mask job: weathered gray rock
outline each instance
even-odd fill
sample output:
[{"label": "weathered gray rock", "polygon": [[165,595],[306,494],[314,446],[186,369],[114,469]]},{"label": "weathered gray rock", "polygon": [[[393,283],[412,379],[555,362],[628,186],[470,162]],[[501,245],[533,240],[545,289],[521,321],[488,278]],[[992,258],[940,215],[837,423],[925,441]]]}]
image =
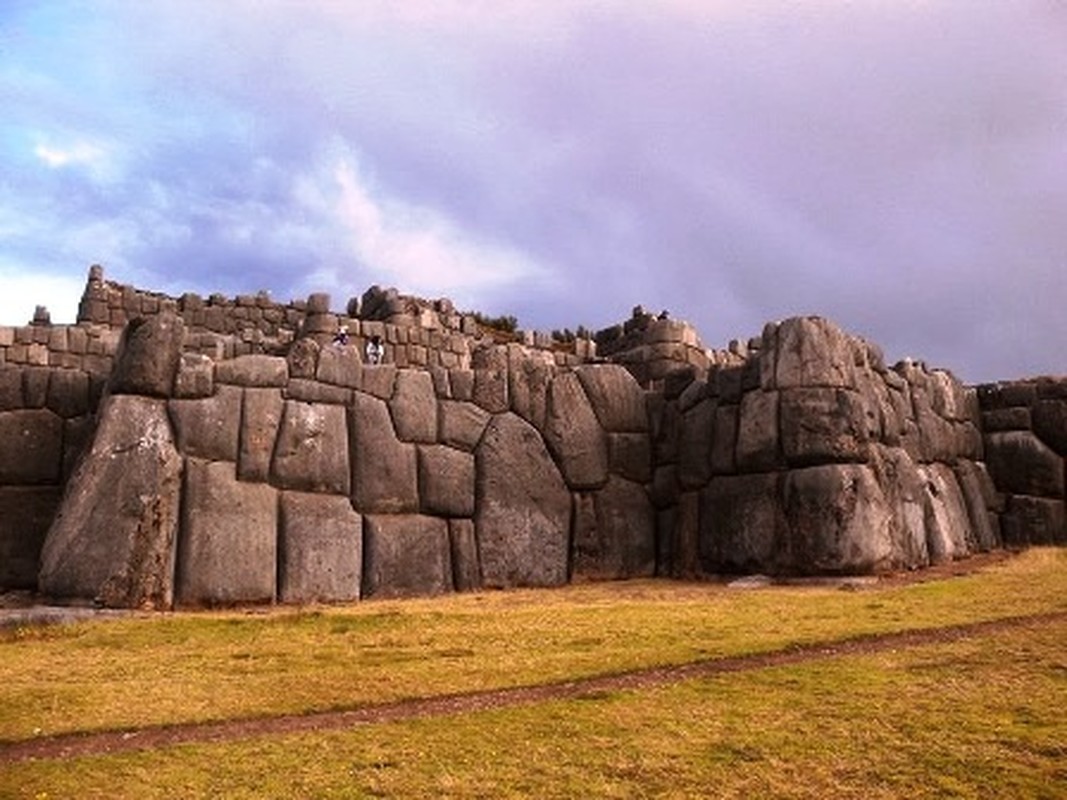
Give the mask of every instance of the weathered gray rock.
[{"label": "weathered gray rock", "polygon": [[[765,342],[760,360],[773,358],[767,344],[773,345],[774,373],[774,388],[785,388],[823,386],[853,388],[855,384],[855,367],[852,347],[847,336],[833,323],[819,317],[797,317],[785,320],[779,324],[772,342]],[[768,384],[770,368],[761,370],[764,390],[772,388]]]},{"label": "weathered gray rock", "polygon": [[485,410],[471,402],[443,400],[439,404],[439,429],[438,438],[443,444],[467,451],[473,451],[480,440],[491,417]]},{"label": "weathered gray rock", "polygon": [[684,489],[696,489],[706,485],[711,476],[711,451],[715,438],[715,420],[717,405],[713,400],[704,400],[685,412],[682,417],[678,448],[678,478],[680,486]]},{"label": "weathered gray rock", "polygon": [[258,354],[239,356],[233,359],[218,362],[215,367],[215,383],[238,385],[246,387],[285,387],[288,381],[288,364],[285,358]]},{"label": "weathered gray rock", "polygon": [[169,312],[164,312],[151,317],[132,319],[123,331],[109,382],[110,391],[115,394],[138,394],[155,397],[169,397],[172,393],[181,355],[185,330],[183,318]]},{"label": "weathered gray rock", "polygon": [[447,521],[440,518],[416,515],[372,515],[364,518],[365,531],[364,552],[363,593],[367,597],[386,597],[435,595],[452,591],[451,546]]},{"label": "weathered gray rock", "polygon": [[548,388],[556,371],[554,364],[547,353],[540,357],[535,356],[539,351],[529,351],[518,345],[509,345],[508,394],[511,410],[532,424],[540,431],[544,428],[547,406],[547,398]]},{"label": "weathered gray rock", "polygon": [[25,407],[22,394],[22,368],[0,366],[0,412],[4,411],[21,409]]},{"label": "weathered gray rock", "polygon": [[0,485],[54,484],[59,482],[62,466],[63,420],[53,412],[45,409],[28,409],[0,412]]},{"label": "weathered gray rock", "polygon": [[289,381],[282,394],[285,399],[311,403],[322,403],[345,406],[351,403],[353,390],[342,386],[338,386],[317,381],[297,378]]},{"label": "weathered gray rock", "polygon": [[53,370],[48,386],[46,406],[63,418],[72,418],[84,415],[89,412],[89,381],[88,374],[80,370],[68,369]]},{"label": "weathered gray rock", "polygon": [[472,454],[441,445],[419,445],[418,450],[418,472],[420,507],[423,513],[448,517],[470,517],[474,515],[475,501],[475,460]]},{"label": "weathered gray rock", "polygon": [[393,395],[398,371],[396,364],[365,365],[363,369],[362,385],[361,389],[365,393],[382,400],[389,400]]},{"label": "weathered gray rock", "polygon": [[362,389],[364,369],[360,352],[354,347],[325,346],[318,354],[317,367],[314,377],[321,382],[342,387],[357,389]]},{"label": "weathered gray rock", "polygon": [[893,550],[891,536],[891,510],[870,468],[864,465],[833,464],[793,470],[786,474],[783,482],[782,501],[787,524],[791,571],[809,574],[864,574],[887,568],[893,564]]},{"label": "weathered gray rock", "polygon": [[277,490],[267,484],[243,482],[236,480],[234,465],[227,462],[210,462],[187,458],[179,538],[175,602],[184,606],[203,606],[274,602],[276,594],[278,521]]},{"label": "weathered gray rock", "polygon": [[578,497],[592,504],[592,513],[576,513],[575,526],[573,573],[576,577],[605,580],[650,576],[655,573],[656,559],[655,511],[643,487],[613,475],[602,490]]},{"label": "weathered gray rock", "polygon": [[777,572],[788,558],[784,543],[786,525],[779,496],[779,476],[775,473],[713,477],[705,489],[700,492],[699,520],[700,524],[699,540],[700,559],[704,572]]},{"label": "weathered gray rock", "polygon": [[973,534],[973,540],[968,543],[972,551],[986,552],[1000,546],[999,521],[993,510],[990,496],[995,490],[989,477],[983,466],[969,460],[960,460],[954,469],[970,522],[970,530]]},{"label": "weathered gray rock", "polygon": [[37,584],[41,549],[59,503],[60,491],[58,487],[26,487],[0,486],[0,566],[0,587],[11,589],[37,589]]},{"label": "weathered gray rock", "polygon": [[40,591],[54,596],[93,599],[107,606],[169,608],[173,600],[174,551],[177,532],[182,465],[172,434],[164,401],[129,395],[112,395],[102,403],[94,442],[71,477],[57,515],[49,531],[41,554]]},{"label": "weathered gray rock", "polygon": [[652,479],[651,445],[648,433],[608,433],[609,469],[611,473],[640,484],[649,484]]},{"label": "weathered gray rock", "polygon": [[612,433],[636,433],[648,431],[649,427],[645,393],[629,371],[620,365],[612,364],[581,365],[575,370],[602,427]]},{"label": "weathered gray rock", "polygon": [[243,395],[237,469],[238,479],[245,481],[267,482],[269,478],[271,461],[284,407],[280,390],[268,388],[246,388]]},{"label": "weathered gray rock", "polygon": [[314,339],[305,337],[294,342],[287,355],[290,378],[312,379],[316,377],[321,346]]},{"label": "weathered gray rock", "polygon": [[1034,433],[1060,456],[1067,456],[1067,400],[1061,399],[1038,400],[1032,409]]},{"label": "weathered gray rock", "polygon": [[733,474],[736,470],[736,462],[735,455],[737,443],[738,428],[739,406],[735,405],[725,406],[720,405],[716,408],[714,424],[714,435],[710,455],[710,467],[712,475],[724,475]]},{"label": "weathered gray rock", "polygon": [[96,422],[94,417],[90,415],[63,420],[63,429],[62,484],[67,483],[81,457],[90,447],[96,427]]},{"label": "weathered gray rock", "polygon": [[348,416],[350,456],[352,467],[352,498],[356,510],[366,514],[415,514],[418,510],[416,445],[400,442],[394,431],[386,403],[381,399],[359,392],[354,392],[352,410]]},{"label": "weathered gray rock", "polygon": [[180,358],[173,390],[173,396],[177,398],[194,399],[210,397],[214,394],[214,363],[211,358],[206,355],[198,353],[183,353]]},{"label": "weathered gray rock", "polygon": [[451,558],[454,586],[456,591],[473,591],[482,588],[481,568],[479,563],[477,541],[474,523],[471,519],[449,519],[448,524],[451,552]]},{"label": "weathered gray rock", "polygon": [[547,411],[544,434],[545,441],[560,467],[561,472],[569,487],[575,490],[592,489],[605,485],[608,475],[608,458],[606,437],[576,375],[572,373],[560,373],[549,386]]},{"label": "weathered gray rock", "polygon": [[797,388],[782,391],[779,409],[782,451],[789,466],[804,466],[840,462],[861,462],[867,460],[868,429],[864,402],[856,392],[840,388]]},{"label": "weathered gray rock", "polygon": [[31,366],[24,369],[22,373],[23,381],[22,388],[24,407],[37,409],[46,407],[51,376],[53,371],[44,366]]},{"label": "weathered gray rock", "polygon": [[350,483],[349,450],[345,409],[337,405],[313,404],[286,400],[272,459],[271,478],[273,483],[282,488],[303,491],[350,495]]},{"label": "weathered gray rock", "polygon": [[201,399],[171,399],[168,403],[168,409],[174,428],[178,449],[185,455],[211,460],[237,461],[243,390],[238,387],[222,385],[214,396]]},{"label": "weathered gray rock", "polygon": [[352,508],[348,498],[331,495],[282,492],[280,506],[279,571],[278,599],[284,603],[339,602],[358,600],[361,594],[362,564],[362,518]]},{"label": "weathered gray rock", "polygon": [[903,448],[878,448],[870,465],[874,472],[876,480],[884,495],[890,512],[890,526],[889,530],[892,552],[888,568],[914,569],[927,566],[929,562],[925,516],[927,503],[926,494],[926,481],[918,466]]},{"label": "weathered gray rock", "polygon": [[1003,538],[1005,545],[1016,547],[1034,545],[1067,544],[1067,517],[1064,500],[1013,495],[1008,500],[1007,506],[1000,520]]},{"label": "weathered gray rock", "polygon": [[924,518],[930,562],[934,564],[963,557],[970,554],[968,540],[976,538],[971,531],[966,505],[951,467],[944,464],[936,463],[920,467],[920,473],[925,480],[926,498]]},{"label": "weathered gray rock", "polygon": [[1018,430],[1030,430],[1032,426],[1031,415],[1031,410],[1025,407],[991,409],[982,413],[982,427],[985,432],[989,433],[997,431]]},{"label": "weathered gray rock", "polygon": [[459,401],[473,401],[474,381],[474,373],[472,369],[449,369],[449,381],[452,391],[451,395],[452,399]]},{"label": "weathered gray rock", "polygon": [[571,506],[570,494],[536,429],[516,415],[507,413],[493,417],[476,453],[477,506],[475,520],[484,584],[489,587],[562,585],[567,579],[568,552]]},{"label": "weathered gray rock", "polygon": [[432,443],[437,440],[437,400],[430,374],[426,371],[405,369],[398,372],[393,396],[389,404],[395,430],[399,439],[407,442]]},{"label": "weathered gray rock", "polygon": [[1064,497],[1064,460],[1032,433],[1021,431],[1008,431],[988,434],[985,439],[986,463],[994,482],[1000,490],[1016,494],[1060,498]]},{"label": "weathered gray rock", "polygon": [[742,397],[739,414],[736,453],[737,469],[742,472],[753,472],[764,471],[781,466],[781,460],[778,428],[779,408],[779,392],[756,390],[747,393]]}]

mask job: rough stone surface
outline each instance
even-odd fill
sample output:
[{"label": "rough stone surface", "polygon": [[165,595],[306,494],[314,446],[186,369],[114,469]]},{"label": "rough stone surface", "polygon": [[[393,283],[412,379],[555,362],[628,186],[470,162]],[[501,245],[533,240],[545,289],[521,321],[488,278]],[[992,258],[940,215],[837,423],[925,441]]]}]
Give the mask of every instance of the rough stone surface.
[{"label": "rough stone surface", "polygon": [[206,355],[198,353],[183,353],[180,359],[173,390],[173,396],[177,398],[193,399],[209,397],[214,394],[214,363],[211,358]]},{"label": "rough stone surface", "polygon": [[418,477],[420,508],[423,513],[448,517],[470,517],[474,515],[475,501],[475,460],[472,454],[441,445],[419,445],[418,450]]},{"label": "rough stone surface", "polygon": [[713,475],[733,474],[736,470],[736,461],[735,456],[737,441],[739,409],[737,405],[725,406],[719,405],[716,410],[714,424],[714,434],[710,454],[710,470]]},{"label": "rough stone surface", "polygon": [[318,353],[317,368],[314,375],[321,382],[338,386],[357,389],[363,388],[363,377],[364,369],[359,351],[352,347],[343,347],[327,346]]},{"label": "rough stone surface", "polygon": [[394,431],[386,403],[382,400],[356,391],[348,418],[350,455],[352,474],[351,484],[353,503],[357,511],[367,514],[415,514],[418,510],[416,445],[400,442]]},{"label": "rough stone surface", "polygon": [[244,389],[238,452],[237,473],[239,480],[265,482],[269,479],[272,456],[281,421],[284,404],[279,390],[267,388],[248,388]]},{"label": "rough stone surface", "polygon": [[469,519],[450,519],[448,522],[454,587],[456,591],[474,591],[482,588],[482,580],[474,522]]},{"label": "rough stone surface", "polygon": [[861,397],[856,392],[839,388],[798,388],[782,391],[779,409],[782,451],[790,466],[805,466],[838,462],[859,462],[867,460],[868,429],[866,423],[866,409]]},{"label": "rough stone surface", "polygon": [[396,364],[382,364],[378,365],[368,365],[363,368],[362,391],[378,399],[389,400],[393,395],[398,371]]},{"label": "rough stone surface", "polygon": [[715,440],[715,421],[717,405],[714,401],[704,400],[683,413],[678,448],[678,478],[681,487],[687,489],[700,488],[707,484],[712,472],[711,449]]},{"label": "rough stone surface", "polygon": [[988,498],[992,484],[987,473],[977,463],[962,459],[954,469],[969,519],[973,540],[969,542],[970,548],[975,551],[985,552],[1000,546],[999,522],[996,515],[991,508]]},{"label": "rough stone surface", "polygon": [[81,416],[89,412],[89,381],[87,373],[77,370],[67,369],[53,370],[48,386],[46,406],[62,418],[70,418]]},{"label": "rough stone surface", "polygon": [[437,400],[431,377],[428,372],[417,370],[400,370],[397,375],[394,393],[389,405],[395,430],[399,439],[406,442],[431,443],[437,441]]},{"label": "rough stone surface", "polygon": [[0,412],[11,410],[22,409],[24,405],[22,391],[22,370],[18,368],[6,367],[0,367]]},{"label": "rough stone surface", "polygon": [[279,357],[254,354],[240,356],[231,360],[217,362],[215,369],[215,382],[250,387],[270,387],[283,388],[288,382],[288,365],[286,359]]},{"label": "rough stone surface", "polygon": [[452,591],[451,545],[447,521],[439,518],[417,515],[371,515],[364,518],[364,545],[363,592],[366,597],[385,597],[435,595]]},{"label": "rough stone surface", "polygon": [[61,597],[94,598],[106,606],[168,608],[173,602],[174,551],[178,522],[182,461],[175,446],[164,401],[128,395],[113,395],[103,403],[93,444],[73,474],[42,549],[39,585],[43,593]]},{"label": "rough stone surface", "polygon": [[925,479],[926,502],[924,512],[927,546],[931,563],[938,563],[966,556],[970,552],[968,540],[975,538],[970,528],[970,522],[964,499],[951,468],[943,464],[931,464],[920,467],[920,473]]},{"label": "rough stone surface", "polygon": [[788,555],[783,545],[785,523],[778,492],[779,476],[774,473],[714,477],[700,493],[699,520],[699,549],[702,568],[708,572],[775,572],[780,570],[780,561]]},{"label": "rough stone surface", "polygon": [[586,495],[592,506],[592,513],[577,514],[575,529],[573,571],[576,577],[602,579],[619,579],[654,575],[656,562],[655,511],[643,487],[614,475],[602,490]]},{"label": "rough stone surface", "polygon": [[557,461],[567,485],[576,490],[593,489],[604,485],[608,476],[608,458],[606,437],[575,373],[562,373],[556,377],[549,388],[547,413],[545,427],[545,441]]},{"label": "rough stone surface", "polygon": [[36,589],[41,551],[47,533],[57,509],[60,498],[60,490],[56,487],[22,487],[0,486],[0,518],[3,522],[0,532],[0,587],[15,589]]},{"label": "rough stone surface", "polygon": [[1067,456],[1067,400],[1061,399],[1039,400],[1032,409],[1034,433],[1060,456]]},{"label": "rough stone surface", "polygon": [[1032,433],[1020,431],[990,433],[985,437],[987,465],[994,482],[1001,490],[1016,494],[1060,498],[1064,497],[1064,460]]},{"label": "rough stone surface", "polygon": [[280,506],[280,532],[278,556],[278,600],[285,603],[339,602],[358,600],[361,594],[362,564],[362,518],[353,510],[347,497],[293,492],[282,492]]},{"label": "rough stone surface", "polygon": [[236,462],[238,455],[239,430],[241,418],[242,391],[239,387],[222,385],[213,397],[198,399],[170,399],[168,409],[175,431],[178,448],[183,454],[209,460],[222,460]]},{"label": "rough stone surface", "polygon": [[640,484],[649,484],[652,478],[651,444],[647,433],[608,433],[609,469],[611,473]]},{"label": "rough stone surface", "polygon": [[1002,534],[1005,544],[1016,547],[1034,545],[1067,544],[1067,515],[1065,515],[1065,505],[1063,500],[1013,495],[1009,499],[1001,521]]},{"label": "rough stone surface", "polygon": [[490,414],[474,403],[449,400],[442,400],[439,405],[439,439],[442,444],[472,452],[480,440],[491,418]]},{"label": "rough stone surface", "polygon": [[582,365],[575,370],[601,425],[606,431],[615,433],[644,432],[649,430],[645,394],[629,371],[619,365],[610,364]]},{"label": "rough stone surface", "polygon": [[178,553],[175,603],[185,606],[206,606],[273,602],[276,595],[277,565],[277,490],[265,484],[240,482],[236,478],[233,464],[226,462],[207,462],[189,457],[186,463]]},{"label": "rough stone surface", "polygon": [[346,495],[350,494],[350,474],[346,416],[345,409],[337,405],[314,404],[286,400],[272,459],[271,476],[272,482],[281,488],[312,492],[321,492]]},{"label": "rough stone surface", "polygon": [[63,453],[63,420],[53,412],[45,409],[28,409],[0,412],[0,485],[49,484],[58,483],[61,473]]},{"label": "rough stone surface", "polygon": [[515,414],[505,413],[493,418],[476,453],[476,473],[478,504],[475,521],[484,582],[487,587],[497,588],[513,586],[551,586],[566,583],[567,576],[571,497],[537,430]]},{"label": "rough stone surface", "polygon": [[185,328],[182,318],[172,313],[163,313],[153,317],[134,319],[127,325],[122,334],[115,363],[110,376],[110,391],[115,394],[134,394],[165,398],[172,394],[175,378],[181,357]]},{"label": "rough stone surface", "polygon": [[744,394],[740,406],[736,452],[737,469],[742,472],[753,472],[770,470],[781,464],[778,430],[779,406],[778,392],[757,390]]},{"label": "rough stone surface", "polygon": [[547,400],[548,388],[555,373],[554,365],[530,356],[528,351],[517,345],[511,345],[508,350],[509,356],[508,379],[508,396],[512,410],[539,430],[543,430],[547,411]]},{"label": "rough stone surface", "polygon": [[[778,327],[774,343],[775,353],[774,386],[781,389],[797,387],[823,386],[853,388],[855,384],[855,369],[852,349],[846,335],[833,323],[819,317],[797,317],[785,320]],[[764,380],[770,370],[763,370]],[[769,352],[760,357],[771,357]],[[765,389],[773,388],[764,384]]]}]

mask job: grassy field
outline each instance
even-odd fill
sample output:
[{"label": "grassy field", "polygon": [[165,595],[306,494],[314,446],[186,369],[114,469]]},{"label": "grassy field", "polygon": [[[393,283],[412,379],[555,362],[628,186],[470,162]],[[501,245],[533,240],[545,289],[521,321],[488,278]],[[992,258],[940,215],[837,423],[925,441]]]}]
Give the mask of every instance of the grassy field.
[{"label": "grassy field", "polygon": [[[1063,620],[955,641],[716,676],[649,690],[592,694],[583,698],[330,732],[168,747],[146,752],[0,765],[0,797],[758,797],[1066,797],[1067,782],[1067,624]],[[13,741],[57,733],[343,708],[395,699],[549,682],[878,633],[1067,610],[1067,550],[1034,550],[974,575],[931,582],[858,589],[791,587],[739,590],[716,585],[644,581],[293,611],[161,615],[12,632],[0,644],[0,740]]]}]

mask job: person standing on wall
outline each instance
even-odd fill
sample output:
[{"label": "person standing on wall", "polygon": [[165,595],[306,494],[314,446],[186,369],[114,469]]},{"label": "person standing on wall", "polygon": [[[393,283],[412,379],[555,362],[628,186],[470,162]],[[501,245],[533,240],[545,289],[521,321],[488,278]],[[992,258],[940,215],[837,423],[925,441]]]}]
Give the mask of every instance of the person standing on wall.
[{"label": "person standing on wall", "polygon": [[381,364],[384,356],[384,345],[382,342],[381,337],[377,335],[373,335],[368,341],[366,345],[366,353],[367,363],[373,365]]}]

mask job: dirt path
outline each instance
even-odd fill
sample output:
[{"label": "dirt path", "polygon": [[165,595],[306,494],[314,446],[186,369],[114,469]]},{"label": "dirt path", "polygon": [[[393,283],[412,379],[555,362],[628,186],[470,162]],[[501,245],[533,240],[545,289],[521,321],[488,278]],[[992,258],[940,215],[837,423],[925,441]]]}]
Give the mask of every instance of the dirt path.
[{"label": "dirt path", "polygon": [[63,734],[10,743],[0,743],[0,764],[33,759],[62,759],[164,747],[182,743],[226,742],[255,736],[339,730],[366,725],[479,711],[614,692],[662,686],[694,678],[807,662],[840,656],[875,653],[898,648],[940,643],[997,633],[1009,629],[1047,625],[1067,620],[1067,612],[1054,612],[910,631],[862,636],[849,639],[808,644],[765,653],[703,660],[674,666],[651,668],[566,682],[413,699],[336,711],[148,727],[108,732]]}]

